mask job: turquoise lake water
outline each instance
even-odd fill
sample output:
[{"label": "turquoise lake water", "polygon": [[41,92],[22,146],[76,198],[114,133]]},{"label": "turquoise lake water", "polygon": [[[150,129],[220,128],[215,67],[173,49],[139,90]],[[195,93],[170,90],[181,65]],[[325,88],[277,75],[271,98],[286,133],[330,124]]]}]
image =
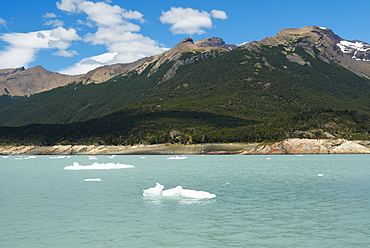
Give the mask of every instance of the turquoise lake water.
[{"label": "turquoise lake water", "polygon": [[[185,247],[370,247],[370,155],[303,155],[248,156],[228,155],[202,156],[194,155],[182,160],[168,160],[166,156],[130,156],[97,156],[97,160],[89,160],[87,156],[74,156],[62,159],[52,159],[48,156],[38,156],[32,159],[25,156],[0,157],[0,247]],[[143,198],[143,190],[155,186],[157,182],[169,189],[180,185],[184,188],[216,194],[216,199],[163,198]],[[124,169],[67,171],[63,169],[74,162],[86,165],[94,163],[118,162],[136,166]],[[100,178],[101,181],[83,181],[88,178]]]}]

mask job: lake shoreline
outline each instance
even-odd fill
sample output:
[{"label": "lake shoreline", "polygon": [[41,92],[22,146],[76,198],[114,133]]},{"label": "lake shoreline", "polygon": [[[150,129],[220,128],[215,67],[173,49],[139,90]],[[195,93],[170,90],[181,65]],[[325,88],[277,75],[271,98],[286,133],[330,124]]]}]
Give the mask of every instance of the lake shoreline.
[{"label": "lake shoreline", "polygon": [[0,146],[0,155],[114,155],[172,155],[177,154],[192,155],[217,155],[238,154],[242,155],[267,154],[271,155],[274,154],[370,154],[370,140],[359,140],[351,141],[343,139],[297,139],[293,138],[275,142],[249,143],[215,143],[201,144],[179,145],[169,144],[147,145],[125,146],[93,145],[66,145],[44,146]]}]

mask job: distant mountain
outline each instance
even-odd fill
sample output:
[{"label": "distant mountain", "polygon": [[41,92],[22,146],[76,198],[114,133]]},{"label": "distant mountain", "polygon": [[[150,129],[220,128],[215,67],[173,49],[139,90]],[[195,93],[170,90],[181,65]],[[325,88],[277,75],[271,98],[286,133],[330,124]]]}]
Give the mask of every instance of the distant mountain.
[{"label": "distant mountain", "polygon": [[[24,127],[0,127],[0,143],[19,143],[54,144],[58,143],[95,144],[129,144],[175,142],[189,143],[212,142],[241,142],[277,140],[294,137],[364,139],[369,138],[370,124],[370,65],[366,52],[369,45],[355,41],[345,41],[327,28],[313,26],[296,29],[283,29],[276,36],[238,46],[228,45],[221,39],[215,37],[194,42],[190,37],[166,52],[128,64],[102,67],[85,75],[73,83],[22,99],[0,110],[0,125]],[[104,76],[108,78],[118,72],[122,73],[105,81]]]},{"label": "distant mountain", "polygon": [[26,70],[24,67],[12,69],[8,69],[0,70],[0,95],[21,96],[28,96],[45,91],[50,90],[57,87],[63,86],[73,81],[80,76],[70,76],[48,71],[41,66],[37,66]]},{"label": "distant mountain", "polygon": [[[145,62],[157,59],[158,55],[153,57],[141,59],[132,63],[122,64],[117,64],[102,66],[90,71],[83,75],[65,75],[58,73],[48,71],[41,66],[37,66],[26,70],[24,67],[6,69],[0,70],[0,95],[19,96],[28,96],[62,86],[64,86],[75,81],[78,82],[83,82],[84,84],[95,83],[101,83],[110,79],[120,74],[133,70],[141,70],[145,66]],[[223,48],[228,50],[235,49],[237,45],[228,45],[220,38],[213,37],[211,38],[207,38],[197,42],[193,49],[196,47],[216,47]],[[174,53],[170,54],[164,53],[168,58],[173,59],[171,56],[176,56]],[[186,43],[187,39],[180,43]]]}]

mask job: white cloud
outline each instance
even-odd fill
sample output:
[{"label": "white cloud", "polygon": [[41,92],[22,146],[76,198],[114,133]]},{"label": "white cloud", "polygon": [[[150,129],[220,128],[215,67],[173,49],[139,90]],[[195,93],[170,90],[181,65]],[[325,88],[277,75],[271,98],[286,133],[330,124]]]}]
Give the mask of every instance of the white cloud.
[{"label": "white cloud", "polygon": [[127,19],[131,19],[140,21],[142,24],[144,21],[143,16],[140,12],[136,11],[127,10],[122,13],[122,16]]},{"label": "white cloud", "polygon": [[54,13],[48,13],[50,12],[46,13],[41,17],[48,19],[49,18],[55,18],[58,16]]},{"label": "white cloud", "polygon": [[142,22],[144,21],[143,16],[140,12],[136,11],[126,10],[117,5],[112,5],[106,2],[95,2],[84,0],[62,0],[59,2],[57,2],[58,9],[68,12],[73,13],[84,13],[88,15],[88,19],[102,25],[113,25],[120,24],[124,22],[123,18],[126,19],[134,19]]},{"label": "white cloud", "polygon": [[45,19],[50,19],[46,21],[45,21],[43,25],[48,26],[60,27],[64,25],[64,22],[58,19],[54,19],[52,18],[57,18],[57,15],[54,13],[48,13],[50,12],[46,13],[42,16]]},{"label": "white cloud", "polygon": [[64,22],[58,19],[53,19],[55,20],[50,20],[46,21],[43,25],[48,26],[60,27],[64,25]]},{"label": "white cloud", "polygon": [[74,65],[60,71],[59,72],[63,74],[73,75],[82,74],[83,74],[100,66],[102,66],[106,64],[111,61],[113,61],[117,54],[118,53],[106,53],[97,56],[93,56],[88,58],[83,59],[79,62]]},{"label": "white cloud", "polygon": [[[106,47],[106,53],[96,56],[83,59],[79,62],[61,71],[69,74],[84,73],[99,66],[108,64],[132,62],[141,58],[157,54],[168,49],[160,47],[156,41],[140,33],[141,27],[139,25],[145,22],[143,14],[137,11],[127,10],[117,5],[113,5],[110,0],[59,0],[55,3],[58,9],[64,11],[69,15],[79,15],[76,24],[81,25],[78,32],[85,33],[83,38],[78,35],[76,30],[72,28],[65,28],[61,16],[54,13],[48,12],[42,16],[45,25],[55,27],[52,29],[26,33],[14,33],[0,34],[0,39],[8,43],[8,45],[0,49],[0,68],[7,68],[25,66],[36,60],[38,50],[51,50],[51,54],[57,56],[69,57],[77,55],[78,52],[70,48],[73,41],[79,41],[86,42],[92,45],[101,45]],[[0,18],[0,25],[6,26],[6,21]],[[86,34],[87,29],[89,33]]]},{"label": "white cloud", "polygon": [[51,31],[51,36],[56,39],[58,40],[69,41],[77,40],[81,39],[78,35],[75,29],[72,28],[66,29],[62,27],[58,27],[52,30]]},{"label": "white cloud", "polygon": [[35,53],[40,49],[48,47],[48,39],[45,37],[50,35],[45,31],[38,31],[40,32],[20,33],[16,33],[4,34],[0,36],[0,39],[10,44],[4,50],[0,51],[0,68],[9,68],[25,66],[29,63],[33,61],[35,57]]},{"label": "white cloud", "polygon": [[[58,27],[54,29],[52,29],[50,35],[50,39],[48,43],[49,48],[56,48],[62,50],[66,50],[70,45],[71,41],[81,40],[81,39],[77,34],[76,30],[71,28],[70,29],[66,29],[62,27]],[[72,55],[72,53],[69,54]]]},{"label": "white cloud", "polygon": [[126,40],[128,35],[129,36],[134,35],[133,31],[134,32],[140,30],[140,27],[134,24],[128,23],[126,25],[106,26],[99,27],[96,33],[92,34],[90,33],[86,35],[84,40],[87,42],[90,42],[95,45],[99,44],[102,45],[108,45],[112,43],[118,42]]},{"label": "white cloud", "polygon": [[97,56],[84,59],[74,65],[60,71],[62,73],[70,74],[79,73],[84,73],[99,66],[107,64],[122,63],[132,62],[141,58],[160,53],[167,49],[158,46],[157,42],[139,33],[141,27],[131,21],[133,20],[143,24],[144,21],[143,16],[140,12],[123,9],[119,6],[100,1],[95,2],[84,0],[62,0],[56,4],[58,8],[71,14],[83,13],[87,15],[86,21],[78,20],[78,24],[89,24],[89,27],[96,27],[96,31],[85,35],[83,41],[88,42],[93,45],[103,45],[107,48],[107,53],[103,54],[102,57],[107,57],[107,54],[115,55],[107,60],[97,60]]},{"label": "white cloud", "polygon": [[171,24],[170,30],[175,34],[190,34],[188,35],[198,34],[199,35],[205,33],[205,29],[212,28],[213,24],[212,23],[212,18],[225,19],[227,18],[226,12],[218,10],[214,10],[210,13],[190,8],[172,7],[169,11],[163,12],[160,17],[160,21],[164,24]]},{"label": "white cloud", "polygon": [[213,18],[222,19],[226,19],[228,18],[226,13],[224,11],[218,10],[213,10],[212,9],[211,14]]},{"label": "white cloud", "polygon": [[68,12],[72,12],[76,13],[79,12],[78,9],[78,4],[79,4],[85,1],[86,0],[63,0],[61,1],[56,3],[58,9]]},{"label": "white cloud", "polygon": [[59,73],[71,75],[82,74],[94,69],[100,66],[113,64],[120,63],[127,63],[135,61],[139,59],[163,52],[168,49],[164,48],[159,48],[153,40],[140,34],[126,33],[125,35],[125,39],[120,42],[113,42],[109,44],[106,44],[107,48],[110,52],[96,56],[91,57],[82,59],[82,60],[70,67],[60,70]]},{"label": "white cloud", "polygon": [[51,49],[56,48],[60,50],[64,50],[69,47],[72,41],[82,39],[77,35],[76,30],[72,29],[66,29],[59,27],[52,30],[47,30],[34,32],[24,33],[10,33],[1,35],[0,39],[8,43],[9,44],[4,50],[0,51],[0,68],[12,68],[16,67],[27,66],[31,62],[35,60],[35,56],[38,51],[42,49]]},{"label": "white cloud", "polygon": [[4,19],[0,18],[0,26],[2,26],[6,27],[7,23]]}]

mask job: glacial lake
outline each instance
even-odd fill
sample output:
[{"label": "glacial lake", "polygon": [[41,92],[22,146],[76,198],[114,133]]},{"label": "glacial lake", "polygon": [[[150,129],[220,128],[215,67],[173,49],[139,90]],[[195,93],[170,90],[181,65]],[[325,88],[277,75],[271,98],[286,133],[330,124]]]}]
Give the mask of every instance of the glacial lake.
[{"label": "glacial lake", "polygon": [[[118,156],[72,156],[68,157],[38,156],[0,156],[0,247],[134,247],[181,247],[185,248],[196,247],[326,247],[370,247],[370,155],[272,155],[211,155],[207,156],[191,155],[184,159],[166,159],[170,156],[158,155],[144,156],[124,155]],[[155,187],[157,183],[163,185],[165,190],[181,186],[185,189],[217,195],[211,198],[192,198],[179,195],[171,197],[143,197],[143,190]],[[64,166],[70,166],[75,162],[85,166],[95,163],[121,163],[135,166],[131,168],[84,170],[65,170]]]}]

